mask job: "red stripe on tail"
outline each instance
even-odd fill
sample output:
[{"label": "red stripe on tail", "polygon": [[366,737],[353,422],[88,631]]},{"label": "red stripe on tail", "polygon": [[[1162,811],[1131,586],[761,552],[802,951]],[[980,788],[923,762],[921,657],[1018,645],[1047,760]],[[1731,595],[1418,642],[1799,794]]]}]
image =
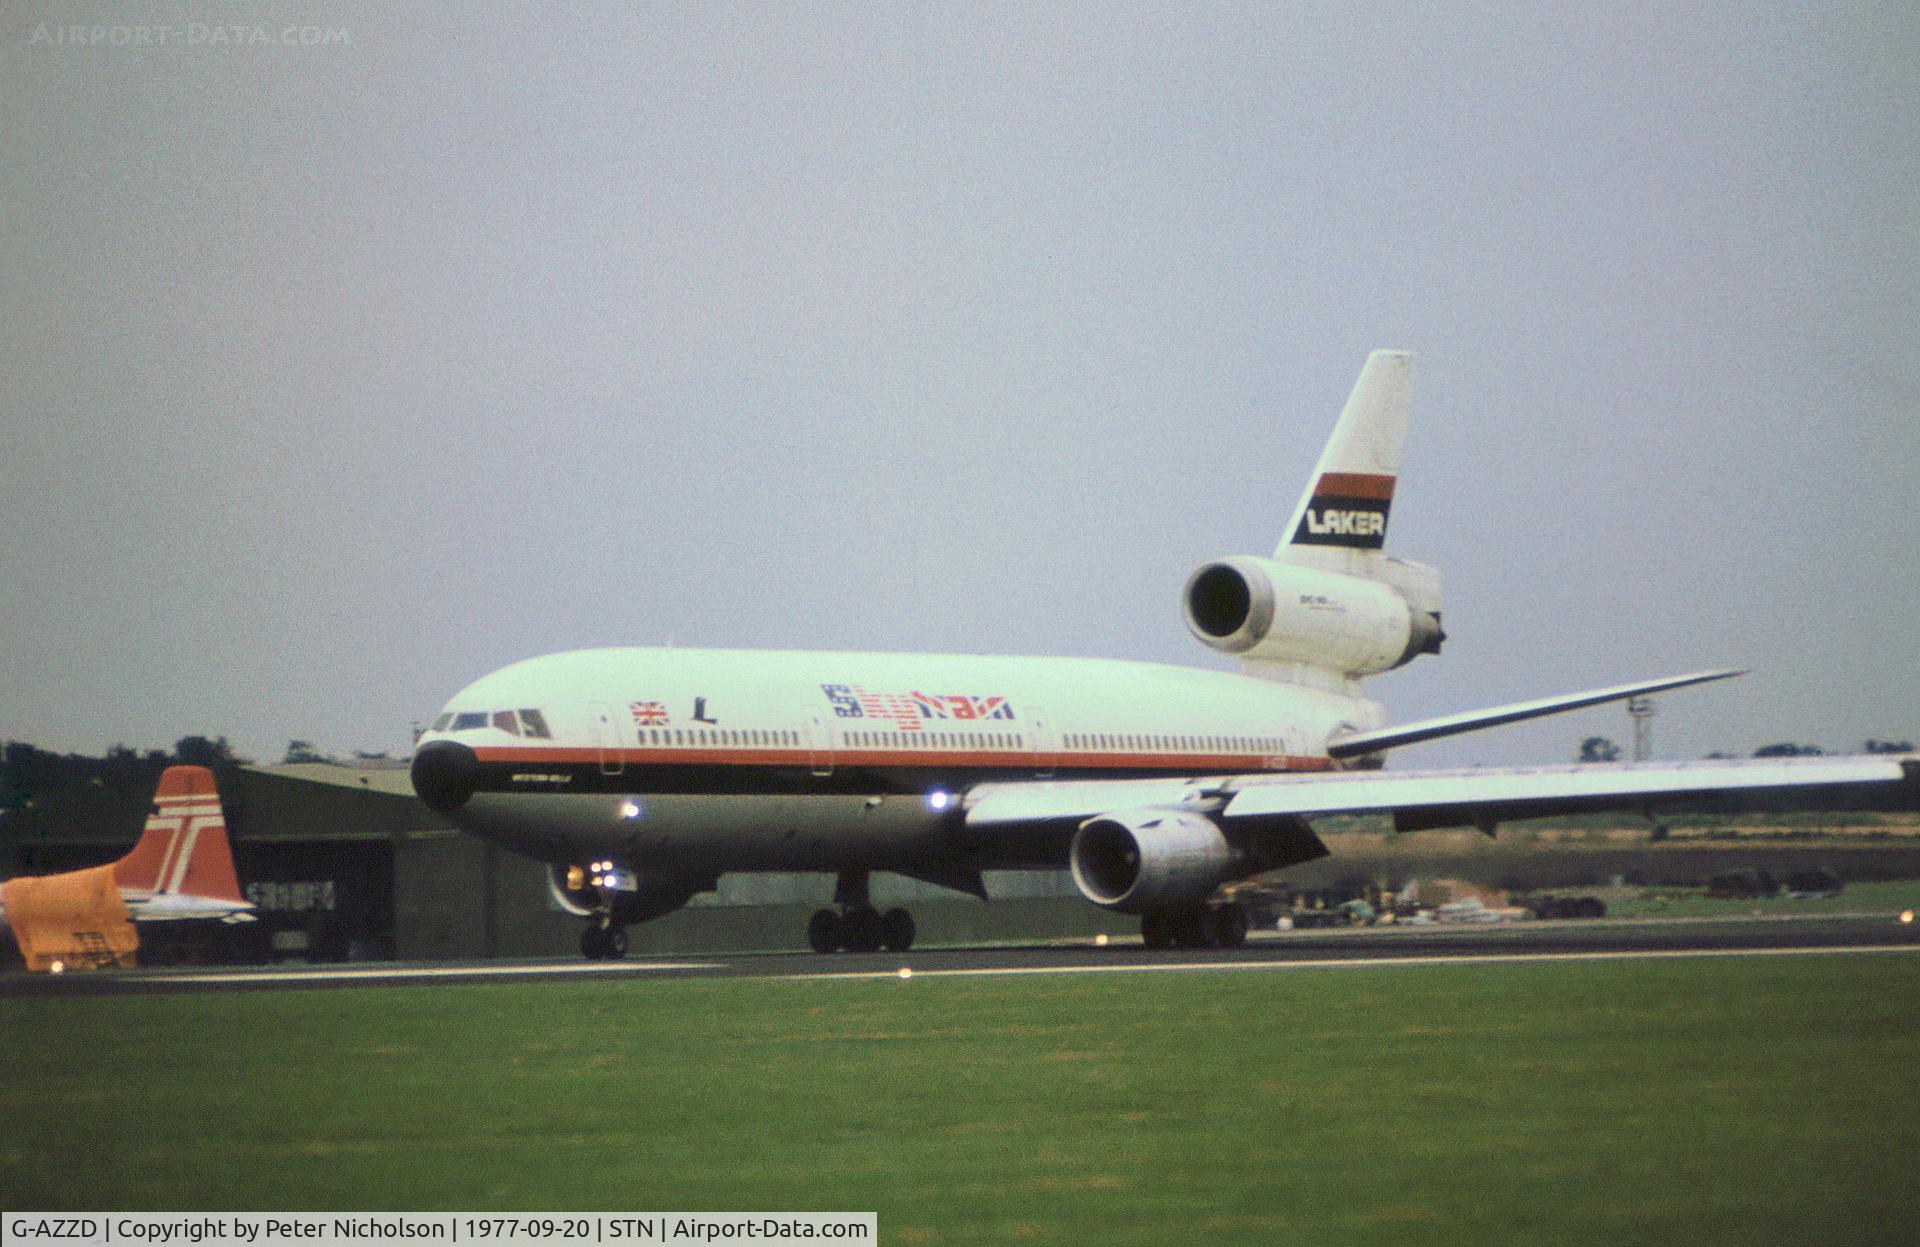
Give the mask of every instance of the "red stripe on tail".
[{"label": "red stripe on tail", "polygon": [[1321,475],[1314,490],[1314,495],[1373,500],[1391,500],[1397,478],[1391,475],[1329,472]]},{"label": "red stripe on tail", "polygon": [[157,893],[175,893],[237,902],[242,901],[213,772],[202,766],[177,766],[168,768],[161,777],[143,835],[131,852],[112,866],[117,886]]}]

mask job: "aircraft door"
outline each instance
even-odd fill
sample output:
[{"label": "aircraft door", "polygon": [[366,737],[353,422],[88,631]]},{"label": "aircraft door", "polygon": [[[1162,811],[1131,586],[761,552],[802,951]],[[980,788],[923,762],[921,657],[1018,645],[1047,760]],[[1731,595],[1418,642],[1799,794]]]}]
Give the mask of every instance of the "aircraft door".
[{"label": "aircraft door", "polygon": [[1059,757],[1059,747],[1050,718],[1044,708],[1030,703],[1026,708],[1028,745],[1035,758],[1035,774],[1041,777],[1050,777],[1057,768]]},{"label": "aircraft door", "polygon": [[831,726],[823,721],[818,713],[809,713],[805,720],[804,731],[811,775],[818,777],[832,776],[834,762],[834,746]]},{"label": "aircraft door", "polygon": [[619,720],[613,706],[604,702],[593,702],[590,706],[600,771],[604,775],[617,775],[622,773],[624,767]]}]

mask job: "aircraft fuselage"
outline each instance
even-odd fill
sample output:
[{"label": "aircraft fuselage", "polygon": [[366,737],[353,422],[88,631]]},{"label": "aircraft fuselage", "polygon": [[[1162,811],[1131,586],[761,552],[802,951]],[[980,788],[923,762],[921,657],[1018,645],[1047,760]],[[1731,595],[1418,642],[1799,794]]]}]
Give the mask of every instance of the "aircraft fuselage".
[{"label": "aircraft fuselage", "polygon": [[1362,697],[1208,670],[1115,660],[783,651],[636,648],[581,651],[528,660],[484,677],[454,696],[416,750],[416,787],[461,828],[555,863],[612,853],[644,872],[883,869],[966,856],[1008,865],[1059,865],[1065,846],[1043,836],[1019,845],[969,845],[954,839],[953,795],[989,780],[1127,778],[1336,768],[1325,747],[1332,735],[1378,726],[1380,707]]}]

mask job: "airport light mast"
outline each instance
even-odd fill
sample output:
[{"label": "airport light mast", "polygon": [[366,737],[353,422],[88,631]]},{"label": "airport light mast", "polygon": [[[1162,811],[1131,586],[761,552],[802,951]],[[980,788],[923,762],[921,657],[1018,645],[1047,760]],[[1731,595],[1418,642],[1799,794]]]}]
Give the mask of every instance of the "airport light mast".
[{"label": "airport light mast", "polygon": [[1650,760],[1652,719],[1655,713],[1654,701],[1651,697],[1637,696],[1627,700],[1627,711],[1632,720],[1634,729],[1633,760],[1639,762]]}]

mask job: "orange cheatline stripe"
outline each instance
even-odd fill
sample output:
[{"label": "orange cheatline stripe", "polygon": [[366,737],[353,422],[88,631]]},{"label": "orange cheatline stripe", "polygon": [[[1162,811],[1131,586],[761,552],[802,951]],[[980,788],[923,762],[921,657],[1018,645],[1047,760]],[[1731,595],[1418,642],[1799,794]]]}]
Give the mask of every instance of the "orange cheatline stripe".
[{"label": "orange cheatline stripe", "polygon": [[1392,474],[1330,473],[1321,475],[1313,494],[1363,499],[1390,500],[1393,495],[1396,479]]},{"label": "orange cheatline stripe", "polygon": [[[1055,753],[877,749],[837,747],[830,754],[835,766],[868,765],[898,767],[923,767],[931,765],[1029,768],[1124,767],[1186,771],[1320,771],[1340,769],[1338,761],[1327,757],[1260,753],[1242,754],[1218,753],[1211,754],[1063,751]],[[666,748],[660,749],[623,748],[617,751],[483,747],[474,750],[479,762],[542,766],[592,765],[617,759],[622,765],[675,764],[805,766],[820,756],[804,750]]]}]

